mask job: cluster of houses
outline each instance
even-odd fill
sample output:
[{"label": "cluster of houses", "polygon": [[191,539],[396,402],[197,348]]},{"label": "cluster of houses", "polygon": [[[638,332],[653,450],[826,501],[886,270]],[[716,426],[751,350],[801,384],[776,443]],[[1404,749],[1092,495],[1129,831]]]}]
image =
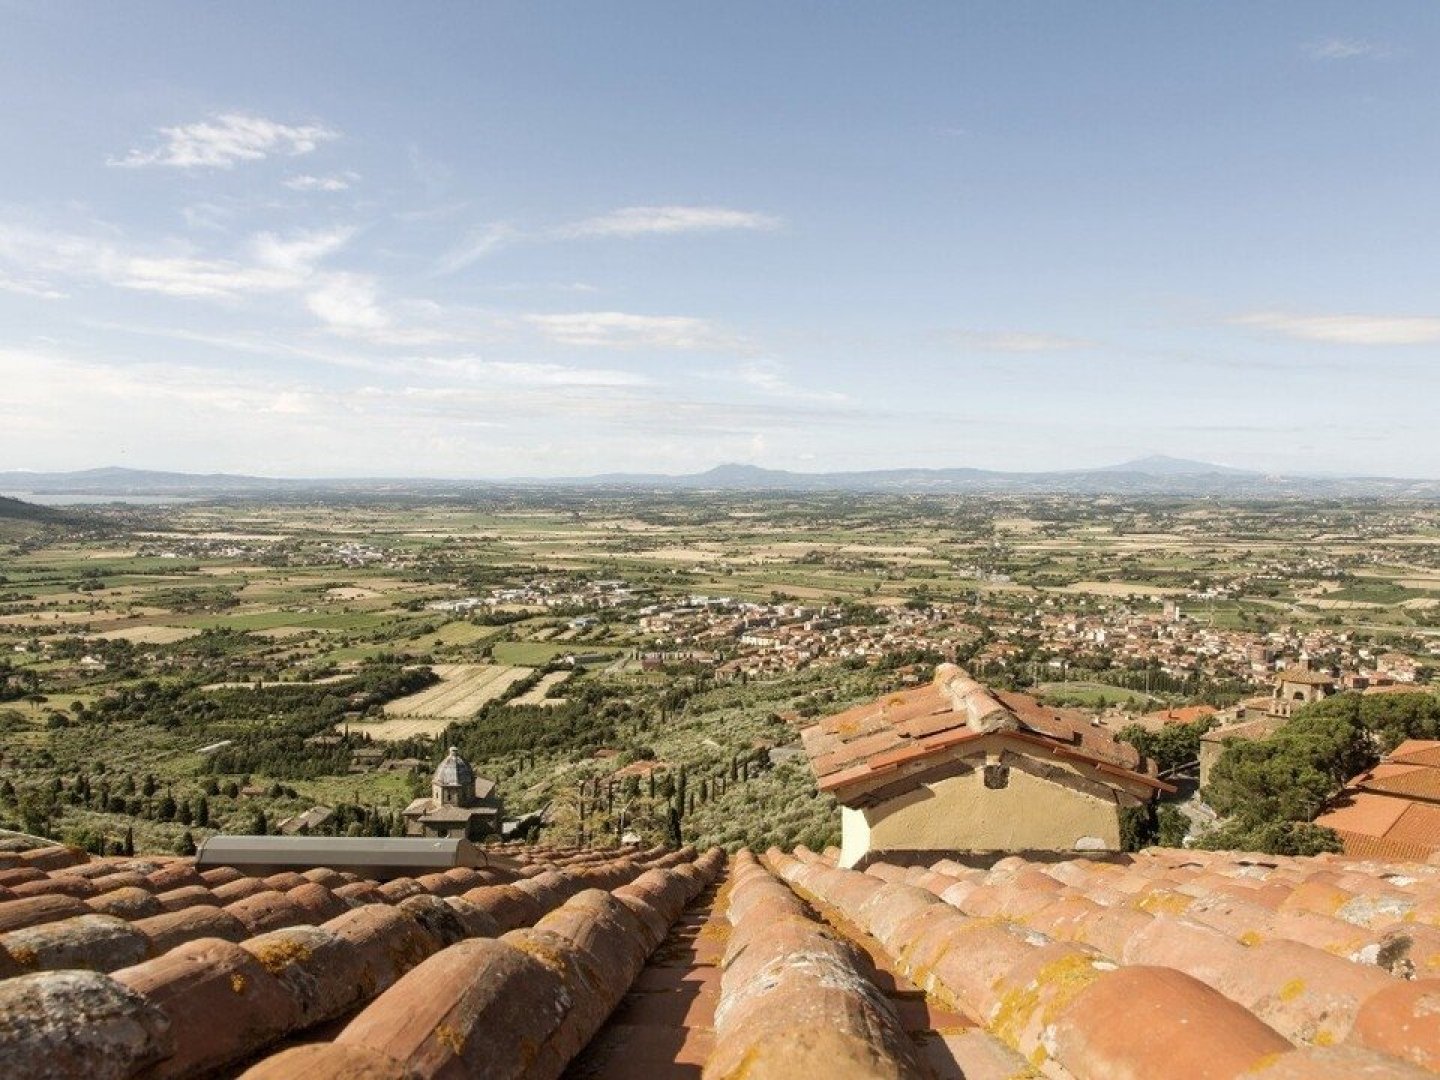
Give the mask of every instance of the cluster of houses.
[{"label": "cluster of houses", "polygon": [[1417,681],[1421,668],[1415,659],[1399,652],[1372,650],[1349,632],[1314,629],[1249,630],[1214,627],[1201,613],[1192,618],[1177,600],[1166,600],[1160,610],[1127,602],[1086,601],[1083,610],[1068,610],[1062,599],[1051,596],[1022,602],[937,603],[878,608],[876,620],[850,621],[840,606],[750,602],[728,597],[691,596],[682,600],[646,606],[637,612],[636,629],[651,641],[643,656],[650,663],[681,662],[710,664],[720,679],[783,675],[818,663],[873,659],[899,651],[926,650],[948,655],[984,634],[987,640],[970,662],[975,671],[994,674],[1029,663],[1035,675],[1062,679],[1070,668],[1147,668],[1179,678],[1195,676],[1263,683],[1296,660],[1322,662],[1340,669],[1339,686],[1349,689]]},{"label": "cluster of houses", "polygon": [[563,577],[538,577],[517,585],[492,589],[486,595],[434,601],[426,605],[427,609],[457,614],[466,614],[478,611],[511,608],[570,609],[598,610],[617,607],[635,602],[639,595],[635,586],[621,579],[589,580]]},{"label": "cluster of houses", "polygon": [[1401,653],[1370,650],[1349,631],[1332,631],[1327,628],[1259,630],[1213,627],[1201,609],[1192,619],[1177,601],[1167,601],[1160,614],[1119,603],[1088,612],[1044,610],[1052,601],[1047,599],[1028,615],[997,609],[986,609],[995,642],[974,659],[977,665],[1007,667],[1023,655],[1046,654],[1045,663],[1056,672],[1068,666],[1150,667],[1179,678],[1197,674],[1248,681],[1264,681],[1297,658],[1322,659],[1348,672],[1356,690],[1382,681],[1414,682],[1420,669],[1415,660]]},{"label": "cluster of houses", "polygon": [[678,658],[674,662],[704,663],[714,666],[717,680],[787,674],[819,662],[838,662],[854,658],[870,660],[911,648],[952,652],[956,645],[977,633],[973,628],[951,624],[942,609],[881,608],[879,622],[848,622],[844,608],[836,605],[808,605],[790,601],[767,603],[740,600],[732,597],[692,596],[678,602],[647,606],[638,613],[637,630],[651,637],[655,646],[644,654],[645,661],[657,666],[666,657]]}]

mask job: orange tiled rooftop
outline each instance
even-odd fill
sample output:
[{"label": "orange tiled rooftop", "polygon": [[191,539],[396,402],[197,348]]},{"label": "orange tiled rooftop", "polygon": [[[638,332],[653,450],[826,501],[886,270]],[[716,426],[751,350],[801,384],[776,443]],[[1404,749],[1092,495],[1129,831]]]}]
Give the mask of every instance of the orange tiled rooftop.
[{"label": "orange tiled rooftop", "polygon": [[1347,854],[1370,857],[1425,860],[1440,851],[1440,741],[1411,739],[1401,743],[1381,763],[1352,779],[1326,813],[1317,818],[1317,824],[1336,830]]},{"label": "orange tiled rooftop", "polygon": [[1108,858],[1000,859],[984,869],[941,858],[926,866],[839,870],[832,853],[630,850],[516,849],[516,869],[460,869],[379,883],[327,869],[249,878],[230,868],[198,870],[188,858],[89,858],[66,847],[0,853],[0,1061],[7,1079],[241,1076],[248,1080],[467,1077],[969,1077],[1257,1077],[1280,1080],[1431,1076],[1440,1071],[1440,864],[1331,856],[1292,858],[1160,849]]}]

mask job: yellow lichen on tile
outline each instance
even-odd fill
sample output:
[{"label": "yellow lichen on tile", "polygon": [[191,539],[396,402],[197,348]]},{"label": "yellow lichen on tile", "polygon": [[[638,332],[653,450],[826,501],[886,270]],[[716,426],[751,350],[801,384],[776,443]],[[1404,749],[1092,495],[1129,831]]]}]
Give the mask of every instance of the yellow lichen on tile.
[{"label": "yellow lichen on tile", "polygon": [[301,942],[293,939],[273,939],[256,946],[252,946],[249,950],[259,963],[272,975],[278,975],[291,964],[305,962],[313,956],[313,950]]}]

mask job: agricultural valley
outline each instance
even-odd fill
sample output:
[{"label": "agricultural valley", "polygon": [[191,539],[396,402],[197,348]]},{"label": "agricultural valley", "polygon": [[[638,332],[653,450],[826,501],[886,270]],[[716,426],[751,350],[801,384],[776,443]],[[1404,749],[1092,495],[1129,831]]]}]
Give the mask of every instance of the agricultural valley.
[{"label": "agricultural valley", "polygon": [[[926,679],[936,662],[955,661],[992,685],[1024,690],[1118,730],[1159,709],[1200,704],[1223,708],[1268,692],[1274,670],[1301,657],[1336,670],[1372,670],[1379,655],[1423,686],[1440,650],[1440,514],[1431,503],[1206,501],[1103,497],[504,490],[455,498],[196,498],[146,507],[117,503],[45,509],[11,502],[0,563],[0,817],[7,826],[97,850],[188,850],[213,832],[291,831],[308,811],[305,829],[367,836],[399,833],[401,808],[427,790],[433,765],[453,745],[496,787],[514,827],[563,841],[827,846],[839,835],[835,800],[818,792],[798,735],[813,719]],[[1215,820],[1189,811],[1196,831]]]}]

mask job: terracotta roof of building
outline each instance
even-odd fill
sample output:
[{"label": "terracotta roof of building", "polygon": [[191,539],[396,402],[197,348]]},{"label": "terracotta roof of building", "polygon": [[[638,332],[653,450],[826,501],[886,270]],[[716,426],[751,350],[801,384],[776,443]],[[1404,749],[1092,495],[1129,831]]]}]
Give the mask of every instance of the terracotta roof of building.
[{"label": "terracotta roof of building", "polygon": [[420,815],[418,820],[425,824],[466,823],[475,817],[494,817],[500,812],[495,808],[486,806],[468,807],[442,805],[426,811]]},{"label": "terracotta roof of building", "polygon": [[909,868],[880,862],[860,873],[806,849],[726,859],[721,852],[505,848],[523,867],[513,875],[465,869],[378,884],[325,869],[252,878],[174,858],[89,859],[69,848],[0,854],[0,1052],[6,1079],[241,1076],[246,1080],[406,1080],[440,1076],[634,1078],[969,1078],[1256,1077],[1266,1080],[1410,1079],[1440,1074],[1440,863],[1332,856],[1302,858],[1156,849],[1129,856],[1032,861],[1010,856],[978,868],[947,859]]},{"label": "terracotta roof of building", "polygon": [[1280,672],[1276,678],[1276,682],[1321,686],[1332,685],[1336,683],[1336,678],[1331,674],[1302,667],[1290,667]]},{"label": "terracotta roof of building", "polygon": [[1337,831],[1348,854],[1402,858],[1423,858],[1440,851],[1440,741],[1406,740],[1376,766],[1352,779],[1328,810],[1316,819],[1316,823]]},{"label": "terracotta roof of building", "polygon": [[1212,706],[1177,706],[1173,708],[1160,708],[1139,718],[1138,723],[1151,727],[1164,726],[1171,724],[1191,724],[1198,720],[1206,720],[1220,710]]},{"label": "terracotta roof of building", "polygon": [[1423,765],[1391,764],[1382,765],[1355,781],[1355,785],[1365,790],[1440,803],[1440,768]]},{"label": "terracotta roof of building", "polygon": [[824,719],[801,733],[821,790],[840,792],[943,754],[960,745],[997,735],[1028,745],[1034,752],[1091,764],[1112,776],[1165,788],[1153,778],[1153,767],[1130,745],[1119,741],[1106,729],[1092,723],[1088,714],[1045,706],[1029,695],[988,690],[952,664],[941,664],[931,682],[918,688],[899,691]]},{"label": "terracotta roof of building", "polygon": [[1212,729],[1201,736],[1201,741],[1222,744],[1228,739],[1255,740],[1267,738],[1279,731],[1289,719],[1282,716],[1265,715],[1249,721],[1227,725]]},{"label": "terracotta roof of building", "polygon": [[1213,706],[1202,704],[1170,708],[1154,711],[1141,717],[1141,721],[1151,721],[1167,725],[1176,724],[1189,724],[1215,715],[1219,710]]},{"label": "terracotta roof of building", "polygon": [[1403,742],[1394,749],[1386,758],[1390,762],[1440,767],[1440,741],[1411,739]]}]

